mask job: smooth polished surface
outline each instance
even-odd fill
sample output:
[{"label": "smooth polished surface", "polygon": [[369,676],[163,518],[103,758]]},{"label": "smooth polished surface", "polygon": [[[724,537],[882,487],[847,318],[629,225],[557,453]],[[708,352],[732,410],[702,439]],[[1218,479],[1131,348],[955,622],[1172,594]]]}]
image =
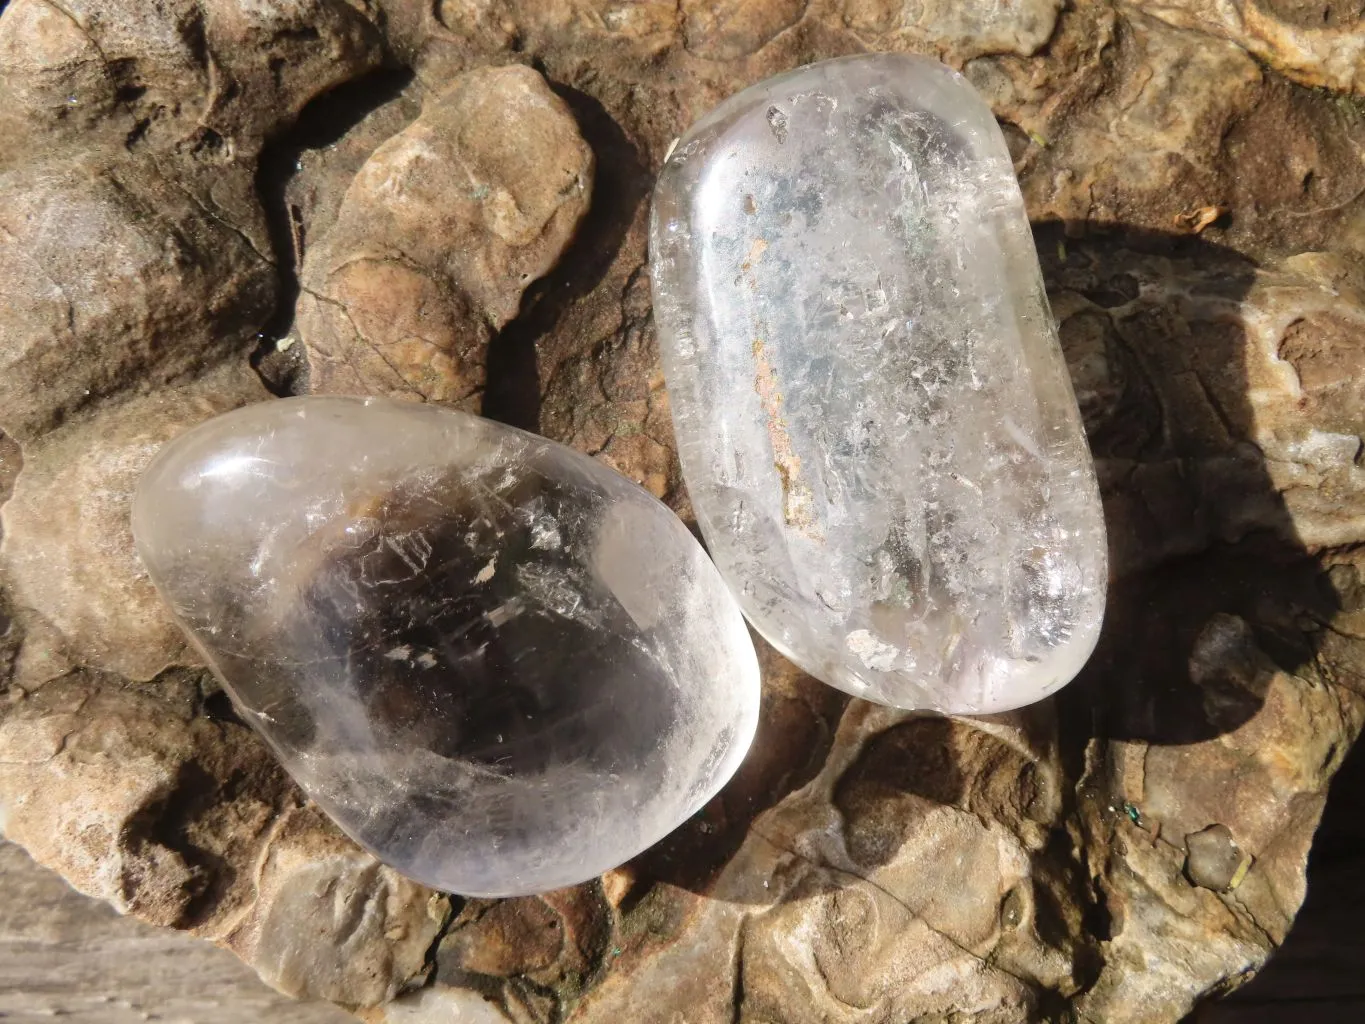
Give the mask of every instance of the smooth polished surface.
[{"label": "smooth polished surface", "polygon": [[300,786],[351,836],[401,872],[443,890],[485,896],[539,892],[582,881],[626,860],[677,827],[717,792],[743,758],[755,729],[760,684],[755,653],[740,611],[698,543],[664,505],[612,470],[564,446],[465,413],[386,400],[314,397],[262,403],[213,419],[166,446],[142,478],[134,501],[133,527],[139,553],[164,598],[252,725],[264,735]]},{"label": "smooth polished surface", "polygon": [[651,233],[651,270],[662,357],[688,490],[712,555],[755,628],[808,672],[853,694],[894,706],[980,714],[1027,705],[1055,691],[1076,675],[1095,645],[1104,609],[1106,540],[1093,467],[1043,287],[1024,206],[1003,138],[988,107],[960,75],[933,60],[890,54],[828,60],[759,84],[729,99],[690,130],[668,159],[656,188]]}]

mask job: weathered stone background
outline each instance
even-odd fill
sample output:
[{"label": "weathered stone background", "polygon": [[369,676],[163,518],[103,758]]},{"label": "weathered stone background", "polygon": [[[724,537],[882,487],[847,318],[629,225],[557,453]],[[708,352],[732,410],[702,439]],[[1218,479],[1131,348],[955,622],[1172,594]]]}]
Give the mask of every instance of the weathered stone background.
[{"label": "weathered stone background", "polygon": [[[281,992],[335,1001],[374,1021],[653,1022],[1172,1022],[1249,978],[1284,939],[1305,892],[1305,861],[1328,785],[1365,721],[1365,11],[1361,0],[922,0],[162,0],[0,0],[0,681],[0,827],[39,861],[119,910],[226,945]],[[934,54],[962,69],[993,105],[1013,150],[1102,480],[1115,557],[1110,616],[1097,657],[1060,699],[1022,714],[961,721],[896,713],[842,698],[767,652],[764,717],[754,753],[728,790],[666,842],[600,881],[536,899],[461,902],[408,883],[354,847],[300,797],[182,644],[132,555],[126,517],[130,488],[159,443],[219,410],[297,390],[364,391],[459,403],[591,451],[687,514],[654,346],[645,247],[648,188],[669,144],[693,119],[744,84],[815,58],[882,48]]]},{"label": "weathered stone background", "polygon": [[17,845],[0,841],[0,883],[5,895],[4,913],[0,915],[0,1019],[9,1024],[35,1024],[56,1019],[65,1024],[144,1024],[151,1019],[169,1024],[350,1024],[355,1019],[328,1003],[295,1000],[267,989],[247,966],[227,952],[188,935],[117,914],[109,905],[78,895],[55,874],[34,864]]}]

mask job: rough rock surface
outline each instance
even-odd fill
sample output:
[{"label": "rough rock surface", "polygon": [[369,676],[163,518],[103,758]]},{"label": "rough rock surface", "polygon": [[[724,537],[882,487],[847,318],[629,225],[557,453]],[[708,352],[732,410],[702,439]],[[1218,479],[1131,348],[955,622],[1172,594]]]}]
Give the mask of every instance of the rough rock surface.
[{"label": "rough rock surface", "polygon": [[1179,0],[1142,5],[1150,12],[1173,25],[1227,38],[1304,84],[1360,93],[1365,91],[1365,33],[1361,33],[1361,23],[1365,18],[1365,6],[1358,0],[1252,0],[1246,3],[1233,3],[1226,0]]},{"label": "rough rock surface", "polygon": [[[1359,4],[1280,0],[1136,5],[1098,0],[903,5],[879,0],[671,0],[178,1],[162,4],[13,0],[0,9],[0,500],[7,498],[0,618],[0,817],[5,833],[80,888],[140,917],[220,941],[282,990],[332,999],[375,1021],[668,1021],[1173,1021],[1249,978],[1284,939],[1304,894],[1306,857],[1330,779],[1365,721],[1365,394],[1365,170]],[[364,305],[362,337],[401,348],[411,365],[390,375],[354,359],[356,387],[467,402],[600,456],[687,514],[656,355],[643,241],[648,190],[671,140],[736,88],[804,61],[865,49],[929,52],[959,66],[990,101],[1011,145],[1100,472],[1115,566],[1107,628],[1092,664],[1056,701],[1021,714],[969,721],[896,714],[841,697],[766,653],[764,713],[753,755],[731,785],[693,821],[634,862],[593,883],[534,899],[453,902],[378,867],[305,804],[201,671],[189,666],[139,592],[116,507],[131,470],[119,447],[196,417],[203,403],[238,403],[248,363],[274,391],[332,385],[300,295],[336,287],[335,266],[366,246],[413,244],[417,308]],[[466,180],[409,180],[382,202],[370,179],[424,131],[459,165],[516,198],[508,216],[459,197]],[[546,102],[545,134],[528,114],[457,138],[466,74],[497,77]],[[372,238],[353,234],[404,198],[446,197],[421,230],[392,217]],[[595,157],[591,204],[558,190],[586,178]]]},{"label": "rough rock surface", "polygon": [[74,892],[54,873],[37,865],[15,844],[0,842],[0,883],[6,895],[6,912],[0,926],[0,1012],[7,1021],[26,1022],[57,1018],[68,1024],[143,1024],[150,1019],[216,1024],[344,1024],[353,1019],[331,1004],[293,1000],[270,990],[232,954],[178,932],[146,924]]},{"label": "rough rock surface", "polygon": [[[357,1006],[383,1002],[423,968],[424,956],[447,914],[443,900],[376,863],[301,799],[255,735],[227,714],[204,671],[172,670],[141,686],[91,671],[74,670],[18,700],[0,725],[0,798],[6,834],[84,891],[152,923],[191,929],[232,948],[278,990]],[[64,810],[54,815],[53,798],[58,792]]]},{"label": "rough rock surface", "polygon": [[311,391],[383,395],[459,403],[483,391],[487,341],[516,315],[523,289],[558,262],[589,202],[593,155],[580,136],[568,108],[533,70],[516,65],[468,72],[446,91],[427,99],[417,120],[377,148],[355,175],[324,242],[304,260],[297,325],[308,354]]},{"label": "rough rock surface", "polygon": [[31,650],[13,679],[18,685],[32,687],[47,681],[51,672],[37,673],[41,664],[80,665],[117,673],[134,680],[150,680],[170,666],[195,661],[183,634],[167,616],[161,601],[133,551],[130,521],[132,493],[141,474],[162,444],[205,419],[269,396],[249,367],[228,365],[196,382],[136,397],[98,417],[79,419],[28,444],[25,450],[25,467],[0,515],[5,540],[0,541],[0,561],[17,604],[54,626],[65,649],[60,658],[40,658]]}]

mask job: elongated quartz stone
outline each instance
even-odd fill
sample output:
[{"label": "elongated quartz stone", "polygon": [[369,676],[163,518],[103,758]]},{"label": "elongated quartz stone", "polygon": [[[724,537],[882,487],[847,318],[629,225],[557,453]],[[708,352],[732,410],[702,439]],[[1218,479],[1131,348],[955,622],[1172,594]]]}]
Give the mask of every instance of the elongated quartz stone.
[{"label": "elongated quartz stone", "polygon": [[755,628],[806,671],[855,695],[894,706],[962,713],[996,712],[1036,702],[1071,680],[1092,652],[1103,615],[1107,549],[1095,476],[1006,145],[990,110],[961,76],[935,61],[904,55],[872,55],[825,61],[758,84],[729,99],[690,129],[667,161],[654,193],[651,268],[661,352],[688,489],[710,552]]},{"label": "elongated quartz stone", "polygon": [[437,888],[472,895],[524,895],[579,882],[623,862],[681,824],[720,788],[743,758],[755,728],[759,693],[757,659],[740,611],[697,541],[664,505],[611,469],[563,446],[468,414],[384,400],[314,397],[262,403],[209,421],[167,446],[148,469],[134,499],[133,525],[138,551],[160,592],[249,722],[264,736],[296,781],[350,836],[402,872]]}]

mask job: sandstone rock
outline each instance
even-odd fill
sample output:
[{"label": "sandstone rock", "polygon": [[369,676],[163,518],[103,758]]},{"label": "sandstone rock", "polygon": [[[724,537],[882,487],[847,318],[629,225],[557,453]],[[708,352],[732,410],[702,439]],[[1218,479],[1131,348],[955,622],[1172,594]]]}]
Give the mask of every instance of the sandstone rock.
[{"label": "sandstone rock", "polygon": [[74,663],[140,680],[151,679],[170,665],[198,663],[132,550],[129,521],[134,485],[161,445],[202,420],[268,395],[244,366],[210,375],[194,385],[161,390],[111,409],[100,417],[77,420],[26,447],[25,468],[0,516],[5,528],[0,559],[14,601],[54,625]]},{"label": "sandstone rock", "polygon": [[75,673],[49,684],[19,704],[0,724],[0,820],[8,837],[24,845],[39,861],[58,870],[74,887],[152,923],[189,929],[231,947],[275,987],[292,995],[311,995],[349,1005],[372,1004],[391,998],[423,968],[425,953],[445,918],[445,901],[383,867],[344,838],[318,811],[301,808],[292,786],[259,741],[242,725],[206,713],[205,698],[213,684],[198,673],[165,673],[147,687],[133,687],[91,674]]},{"label": "sandstone rock", "polygon": [[1173,25],[1229,39],[1288,76],[1306,84],[1359,93],[1365,92],[1365,39],[1359,28],[1365,9],[1357,0],[1334,4],[1320,0],[1252,0],[1244,4],[1192,2],[1188,0],[1164,0],[1156,4],[1143,4],[1143,9]]},{"label": "sandstone rock", "polygon": [[0,882],[6,894],[6,912],[0,927],[0,1012],[12,1020],[62,1019],[67,1024],[144,1024],[150,1015],[195,1021],[199,1024],[348,1024],[353,1020],[340,1009],[322,1002],[301,1003],[270,990],[233,954],[193,938],[117,914],[111,907],[77,894],[56,874],[37,865],[15,844],[0,841]]},{"label": "sandstone rock", "polygon": [[[23,463],[22,451],[18,443],[7,435],[0,433],[0,508],[11,498],[15,481]],[[0,531],[0,539],[4,535]]]},{"label": "sandstone rock", "polygon": [[45,125],[50,132],[76,136],[91,129],[114,109],[118,89],[99,47],[79,21],[48,0],[15,0],[0,27],[0,96],[4,101],[0,122],[7,125],[9,133],[17,134],[34,122]]},{"label": "sandstone rock", "polygon": [[[985,56],[969,62],[963,71],[990,99],[998,115],[1023,129],[1015,159],[1033,217],[1066,221],[1078,233],[1086,223],[1177,234],[1201,225],[1202,236],[1254,255],[1286,255],[1309,248],[1359,248],[1360,234],[1352,210],[1365,184],[1365,171],[1355,155],[1365,128],[1349,104],[1299,88],[1262,69],[1247,51],[1225,40],[1178,30],[1155,18],[1127,10],[1120,21],[1102,5],[1083,5],[1061,19],[1045,54],[1030,62],[1011,56]],[[1278,140],[1271,159],[1270,137]]]},{"label": "sandstone rock", "polygon": [[[1286,932],[1305,887],[1305,862],[1326,786],[1365,717],[1365,549],[1359,463],[1360,253],[1365,247],[1364,141],[1355,100],[1295,83],[1358,88],[1357,31],[1322,12],[1280,2],[1015,4],[986,24],[976,3],[918,18],[919,8],[873,0],[785,0],[710,5],[716,17],[686,16],[680,4],[607,0],[384,0],[384,19],[360,13],[415,77],[360,79],[336,104],[311,104],[262,183],[287,202],[270,208],[275,240],[296,234],[310,262],[331,244],[338,198],[352,188],[357,169],[455,81],[456,74],[522,60],[543,71],[596,155],[598,187],[562,261],[521,298],[522,308],[470,365],[485,367],[489,410],[599,454],[688,514],[660,383],[645,261],[645,195],[670,143],[717,102],[760,77],[865,47],[930,51],[960,65],[1003,122],[1099,463],[1116,578],[1107,631],[1074,692],[1027,719],[950,721],[874,713],[764,655],[765,696],[754,758],[689,825],[634,862],[553,902],[477,903],[451,917],[428,895],[372,868],[313,812],[299,809],[266,754],[221,706],[165,672],[148,685],[93,673],[4,586],[0,609],[16,618],[0,643],[0,795],[9,832],[88,891],[228,943],[279,984],[345,999],[379,999],[432,970],[430,986],[365,1011],[368,1020],[648,1020],[896,1023],[918,1014],[1002,1024],[1070,1015],[1109,1022],[1173,1022],[1255,973]],[[252,335],[277,310],[262,216],[251,189],[260,131],[288,131],[289,120],[316,88],[375,67],[377,49],[339,46],[331,25],[350,24],[345,10],[313,18],[318,37],[290,36],[298,86],[275,94],[267,74],[276,43],[209,48],[250,90],[236,99],[223,79],[209,126],[222,142],[196,124],[208,93],[202,64],[168,55],[135,58],[148,90],[114,99],[82,36],[45,13],[50,29],[9,34],[40,6],[12,0],[0,14],[3,351],[46,346],[60,372],[10,371],[0,410],[24,421],[11,435],[22,445],[72,415],[95,424],[138,391],[227,358],[239,364]],[[12,220],[41,165],[60,168],[47,195],[94,196],[114,211],[100,243],[81,252],[32,240],[40,221]],[[1251,861],[1230,892],[1194,886],[1188,878],[1186,838],[1222,824]],[[108,276],[144,240],[185,245],[189,258],[143,278]],[[167,37],[153,28],[169,6],[121,10],[128,42],[90,35],[134,58]],[[336,868],[333,903],[291,896],[291,878],[326,892],[309,858]],[[448,255],[468,240],[427,216],[427,247]],[[29,254],[51,251],[79,326]],[[122,167],[123,193],[74,168]],[[553,195],[549,173],[524,177],[531,193]],[[285,845],[273,860],[264,851],[273,821]],[[520,281],[495,281],[516,313]],[[46,682],[31,691],[15,682],[16,667]],[[205,0],[214,20],[237,5]]]},{"label": "sandstone rock", "polygon": [[724,0],[718,3],[705,0],[684,0],[680,8],[684,26],[684,41],[689,51],[707,59],[731,60],[749,55],[760,49],[781,32],[796,24],[805,12],[808,0]]},{"label": "sandstone rock", "polygon": [[[71,674],[25,699],[0,725],[0,744],[7,768],[0,792],[6,835],[26,846],[38,860],[59,870],[76,888],[154,923],[185,926],[201,915],[195,899],[211,889],[212,873],[205,870],[207,851],[179,832],[187,823],[162,821],[161,813],[178,796],[192,800],[217,794],[221,783],[204,776],[210,766],[247,773],[254,789],[224,815],[225,808],[203,808],[234,830],[218,838],[216,854],[248,853],[268,826],[271,815],[287,790],[273,766],[229,729],[195,714],[203,696],[196,674],[165,675],[153,691],[104,687],[96,677]],[[58,801],[67,809],[59,818],[50,814]],[[166,720],[176,721],[180,729],[165,729]]]},{"label": "sandstone rock", "polygon": [[189,0],[150,5],[129,5],[105,0],[13,0],[0,23],[0,94],[12,132],[39,135],[50,145],[54,136],[78,145],[103,136],[110,144],[191,150],[234,146],[251,155],[274,130],[293,119],[309,99],[379,63],[382,44],[370,9],[340,0],[293,0],[265,5],[239,0],[202,4]]},{"label": "sandstone rock", "polygon": [[329,1000],[350,1007],[385,1004],[423,975],[428,947],[440,933],[450,912],[447,899],[402,877],[355,846],[314,808],[287,810],[275,818],[267,846],[259,854],[255,887],[243,917],[202,926],[199,932],[219,940],[252,965],[266,982],[289,995]]},{"label": "sandstone rock", "polygon": [[928,47],[943,59],[956,63],[988,54],[1015,54],[1026,57],[1036,54],[1052,38],[1062,4],[1059,0],[1034,0],[1002,6],[982,0],[955,3],[942,0],[906,5],[895,0],[842,0],[842,22],[869,46],[919,50]]},{"label": "sandstone rock", "polygon": [[249,350],[251,336],[268,314],[275,295],[275,271],[250,242],[175,181],[142,162],[121,159],[42,162],[0,174],[0,308],[0,427],[22,444],[57,425],[80,409],[113,394],[145,392]]},{"label": "sandstone rock", "polygon": [[568,110],[533,70],[513,66],[469,72],[438,96],[429,98],[418,120],[378,148],[356,175],[326,240],[305,260],[298,326],[309,356],[311,390],[329,393],[378,394],[448,402],[468,400],[482,391],[487,338],[515,316],[523,289],[555,265],[589,203],[593,155],[580,138]]}]

